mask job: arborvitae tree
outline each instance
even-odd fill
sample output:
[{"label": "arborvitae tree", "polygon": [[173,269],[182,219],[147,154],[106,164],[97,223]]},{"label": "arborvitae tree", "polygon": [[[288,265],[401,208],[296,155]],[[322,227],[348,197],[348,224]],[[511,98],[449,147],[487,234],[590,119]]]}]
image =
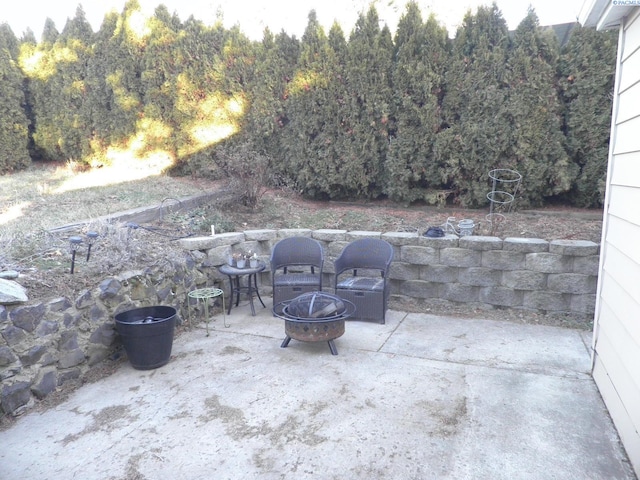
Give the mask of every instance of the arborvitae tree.
[{"label": "arborvitae tree", "polygon": [[229,89],[237,94],[243,94],[245,89],[251,85],[253,80],[256,57],[254,46],[250,39],[243,34],[238,26],[235,26],[227,32],[223,49],[222,56],[224,71],[224,77],[227,83],[226,85]]},{"label": "arborvitae tree", "polygon": [[[21,67],[20,71],[23,81],[24,103],[24,112],[28,120],[28,141],[27,145],[29,156],[33,159],[38,157],[33,136],[35,129],[35,121],[32,108],[34,104],[33,98],[33,94],[30,83],[30,78],[24,73]],[[25,52],[35,52],[37,46],[37,42],[35,35],[31,29],[27,29],[20,40],[19,45],[19,55],[15,58],[17,66],[21,65],[21,61],[22,57]]]},{"label": "arborvitae tree", "polygon": [[123,107],[117,99],[114,89],[110,83],[117,68],[117,50],[114,46],[112,40],[116,33],[121,17],[114,11],[105,16],[100,28],[94,37],[93,54],[88,63],[86,76],[87,90],[87,100],[91,113],[92,137],[91,136],[92,153],[102,155],[110,144],[117,144],[119,140],[132,134],[135,129],[135,123],[125,123],[123,117],[120,113]]},{"label": "arborvitae tree", "polygon": [[329,32],[328,40],[329,45],[335,56],[336,69],[331,82],[331,90],[334,100],[331,104],[332,110],[326,118],[326,127],[323,133],[325,139],[327,164],[326,169],[327,187],[332,197],[358,197],[359,191],[365,186],[355,181],[353,165],[345,161],[346,156],[345,152],[353,151],[354,131],[353,104],[351,100],[351,91],[349,87],[345,67],[348,61],[348,45],[343,31],[338,23],[334,22]]},{"label": "arborvitae tree", "polygon": [[214,165],[211,159],[211,154],[216,145],[238,132],[238,118],[244,115],[246,106],[244,99],[235,97],[235,90],[226,79],[226,67],[224,63],[224,52],[229,33],[218,23],[210,28],[190,17],[185,23],[176,47],[182,56],[180,72],[177,79],[177,98],[174,118],[180,126],[180,137],[178,147],[178,160],[189,160],[189,165],[183,165],[184,168],[211,169]]},{"label": "arborvitae tree", "polygon": [[51,44],[55,43],[59,35],[58,31],[53,20],[47,17],[45,23],[41,37],[41,42]]},{"label": "arborvitae tree", "polygon": [[329,45],[336,55],[336,58],[339,64],[345,64],[347,59],[348,52],[347,45],[347,41],[343,30],[339,23],[334,22],[331,27],[329,31],[328,37],[328,41]]},{"label": "arborvitae tree", "polygon": [[91,112],[87,97],[87,86],[86,82],[87,66],[92,55],[93,37],[93,32],[81,6],[77,6],[75,17],[68,21],[54,45],[54,50],[61,50],[69,52],[69,60],[58,64],[58,74],[51,78],[53,87],[58,93],[59,107],[57,114],[57,124],[60,129],[58,144],[62,154],[62,158],[72,158],[81,160],[90,153],[90,141],[92,131]]},{"label": "arborvitae tree", "polygon": [[439,201],[440,176],[433,158],[433,145],[440,126],[440,99],[444,78],[444,68],[449,58],[447,30],[439,25],[432,15],[424,25],[418,5],[414,2],[410,2],[398,25],[395,42],[395,58],[393,74],[394,103],[392,112],[393,128],[388,154],[385,164],[387,181],[384,192],[393,200],[410,203],[419,199],[433,204]]},{"label": "arborvitae tree", "polygon": [[483,206],[487,204],[486,194],[489,188],[488,171],[509,164],[509,145],[512,126],[506,113],[508,90],[505,68],[509,45],[509,36],[506,23],[495,3],[491,7],[479,7],[476,14],[467,13],[453,43],[453,57],[446,75],[446,89],[443,101],[443,130],[438,133],[435,146],[435,157],[440,167],[442,185],[454,194],[454,201],[464,206]]},{"label": "arborvitae tree", "polygon": [[266,151],[272,158],[280,159],[284,158],[283,134],[289,122],[286,105],[288,96],[289,86],[295,76],[296,67],[300,58],[301,46],[300,40],[293,36],[287,35],[283,30],[275,38],[275,43],[274,48],[269,57],[269,63],[273,64],[274,93],[277,97],[277,103],[274,103],[278,110],[273,112],[274,116],[270,120],[275,129],[274,132],[275,136],[271,135]]},{"label": "arborvitae tree", "polygon": [[[85,79],[87,62],[91,55],[92,39],[92,32],[81,7],[78,7],[75,18],[69,21],[61,34],[56,37],[55,44],[44,40],[36,47],[30,44],[23,44],[23,50],[21,54],[21,65],[29,81],[28,87],[30,91],[29,99],[35,127],[33,138],[38,152],[43,158],[55,160],[68,159],[80,159],[89,152],[89,142],[91,131],[90,113],[86,104],[86,86]],[[46,29],[51,33],[56,29],[47,21]],[[48,33],[47,38],[55,37]]]},{"label": "arborvitae tree", "polygon": [[328,76],[326,88],[323,92],[322,103],[318,105],[318,111],[324,118],[324,122],[316,140],[318,147],[317,153],[310,163],[314,173],[310,181],[310,185],[317,185],[315,196],[323,196],[333,198],[354,197],[363,186],[357,182],[358,178],[353,176],[352,166],[345,162],[344,152],[350,150],[353,140],[353,124],[351,124],[351,112],[350,92],[346,84],[344,65],[344,60],[348,53],[344,33],[339,25],[335,21],[329,32],[327,40],[329,48],[331,63],[327,62],[327,72]]},{"label": "arborvitae tree", "polygon": [[317,19],[315,11],[310,11],[308,22],[301,44],[301,52],[295,76],[290,83],[287,92],[286,115],[288,122],[283,134],[284,166],[283,171],[290,175],[300,191],[309,196],[319,198],[332,195],[327,186],[329,182],[326,175],[330,174],[327,164],[335,163],[327,158],[327,135],[325,131],[328,115],[335,111],[336,100],[333,96],[331,83],[337,67],[335,54],[329,45],[327,38]]},{"label": "arborvitae tree", "polygon": [[286,174],[296,172],[295,168],[301,169],[293,179],[305,195],[317,198],[337,198],[353,195],[353,184],[342,156],[345,143],[349,142],[348,110],[349,106],[348,95],[345,85],[345,77],[340,60],[346,53],[346,40],[340,26],[336,22],[332,26],[327,38],[317,22],[313,11],[309,17],[310,21],[302,41],[302,50],[297,72],[285,94],[287,99],[283,130],[283,147],[290,161],[281,172],[286,179]]},{"label": "arborvitae tree", "polygon": [[249,113],[252,107],[252,100],[256,99],[252,92],[256,83],[263,80],[255,77],[259,47],[248,39],[241,31],[237,25],[225,32],[223,45],[215,69],[217,76],[217,81],[214,104],[219,120],[218,128],[219,132],[218,138],[211,145],[233,139],[237,142],[247,142],[252,144],[246,147],[255,150],[255,143],[260,144],[260,141],[254,142],[247,137],[253,137],[253,132],[246,130],[250,123]]},{"label": "arborvitae tree", "polygon": [[604,198],[610,129],[617,42],[617,33],[612,31],[600,32],[594,29],[577,26],[572,32],[569,40],[563,49],[558,68],[562,94],[565,104],[565,125],[567,149],[572,161],[579,167],[579,172],[570,192],[566,197],[571,202],[580,207],[596,207],[602,205]]},{"label": "arborvitae tree", "polygon": [[511,139],[508,158],[500,167],[518,171],[524,177],[516,200],[519,206],[543,204],[545,198],[552,197],[568,190],[575,175],[575,167],[569,160],[564,147],[564,136],[561,130],[561,108],[554,82],[558,53],[557,37],[551,30],[541,31],[536,13],[530,8],[528,15],[515,30],[507,68],[509,81],[508,113],[512,126]]},{"label": "arborvitae tree", "polygon": [[[61,35],[62,36],[69,39],[77,39],[92,40],[93,32],[91,26],[87,20],[84,10],[80,4],[76,9],[75,16],[73,19],[67,21]],[[93,42],[89,42],[90,45]]]},{"label": "arborvitae tree", "polygon": [[[34,32],[29,28],[27,28],[20,39],[19,44],[28,43],[35,45],[37,42]],[[19,45],[18,48],[20,48]]]},{"label": "arborvitae tree", "polygon": [[[52,152],[47,151],[46,147],[42,145],[42,139],[47,133],[47,118],[51,117],[48,99],[53,95],[48,81],[55,73],[57,67],[52,55],[53,45],[59,34],[52,20],[47,18],[40,43],[28,40],[21,43],[18,62],[24,77],[24,86],[26,105],[25,110],[30,122],[30,137],[29,144],[30,156],[34,159],[45,159],[60,158],[57,148]],[[44,125],[42,133],[37,131],[41,120]],[[50,141],[44,144],[55,144],[55,140]],[[40,137],[36,143],[36,131]]]},{"label": "arborvitae tree", "polygon": [[128,0],[121,14],[108,14],[104,19],[100,29],[95,36],[93,55],[88,64],[88,78],[90,102],[92,111],[93,127],[92,152],[99,154],[104,153],[109,146],[125,148],[136,132],[138,120],[143,116],[143,96],[144,92],[141,81],[145,31],[139,31],[141,9],[137,0]]},{"label": "arborvitae tree", "polygon": [[172,158],[176,158],[178,142],[178,132],[180,126],[175,117],[175,105],[178,100],[177,87],[177,80],[179,73],[182,69],[182,56],[177,45],[181,30],[179,19],[171,16],[165,6],[161,5],[155,10],[155,14],[148,22],[148,33],[145,37],[143,50],[141,80],[144,117],[144,125],[139,125],[143,129],[147,148],[153,150],[159,149],[168,153]]},{"label": "arborvitae tree", "polygon": [[182,30],[183,34],[180,36],[179,53],[185,57],[181,62],[184,66],[183,70],[195,81],[200,76],[203,82],[209,88],[215,87],[221,80],[221,72],[223,68],[220,62],[227,36],[227,32],[220,22],[210,27],[206,26],[200,21],[190,16],[184,23]]},{"label": "arborvitae tree", "polygon": [[19,53],[19,43],[13,31],[9,25],[5,23],[0,23],[0,44],[5,46],[1,48],[6,48],[9,54],[14,61],[18,59]]},{"label": "arborvitae tree", "polygon": [[393,51],[393,42],[388,27],[380,28],[378,15],[373,4],[366,15],[360,15],[348,43],[348,56],[345,70],[347,83],[350,91],[350,123],[352,127],[350,147],[343,152],[344,169],[348,172],[344,177],[345,184],[351,186],[353,194],[367,198],[377,198],[382,192],[384,164],[387,155],[389,142],[389,124],[393,92],[391,86],[391,75]]},{"label": "arborvitae tree", "polygon": [[242,137],[250,136],[252,145],[254,149],[273,158],[280,158],[281,144],[280,134],[286,123],[285,106],[287,85],[293,78],[299,52],[299,42],[283,32],[276,37],[266,28],[262,40],[256,47],[256,61],[253,78],[249,91],[249,108],[245,119]]},{"label": "arborvitae tree", "polygon": [[25,102],[23,87],[23,77],[14,60],[14,55],[17,51],[17,40],[11,29],[3,23],[0,27],[0,90],[1,94],[0,99],[0,174],[24,168],[30,164],[30,156],[27,148],[28,142],[28,120],[23,109]]},{"label": "arborvitae tree", "polygon": [[226,33],[219,23],[210,28],[191,17],[183,25],[183,29],[176,47],[182,57],[180,62],[182,66],[177,78],[177,96],[174,114],[174,120],[181,125],[178,142],[178,160],[180,168],[185,171],[200,171],[207,176],[214,165],[211,159],[211,149],[227,132],[221,135],[216,132],[216,122],[222,121],[217,108],[220,101],[217,93],[220,89],[222,73],[221,58]]}]

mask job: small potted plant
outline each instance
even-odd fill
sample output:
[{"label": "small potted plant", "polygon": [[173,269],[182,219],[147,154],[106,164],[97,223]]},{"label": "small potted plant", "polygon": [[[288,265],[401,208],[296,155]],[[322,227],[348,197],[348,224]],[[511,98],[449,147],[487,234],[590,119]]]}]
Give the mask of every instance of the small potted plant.
[{"label": "small potted plant", "polygon": [[239,268],[244,268],[246,262],[244,254],[240,252],[237,252],[233,254],[233,258],[238,269]]},{"label": "small potted plant", "polygon": [[258,266],[258,258],[257,253],[254,252],[249,258],[249,263],[251,268],[257,268]]}]

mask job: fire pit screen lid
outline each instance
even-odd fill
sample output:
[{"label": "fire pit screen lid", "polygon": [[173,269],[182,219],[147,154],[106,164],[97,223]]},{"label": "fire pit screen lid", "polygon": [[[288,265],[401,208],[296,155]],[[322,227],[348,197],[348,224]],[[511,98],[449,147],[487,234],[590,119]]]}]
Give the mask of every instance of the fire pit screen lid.
[{"label": "fire pit screen lid", "polygon": [[283,309],[283,313],[288,317],[299,319],[325,319],[338,318],[352,314],[354,312],[348,312],[348,306],[342,299],[336,296],[320,292],[311,292],[300,295],[289,302]]}]

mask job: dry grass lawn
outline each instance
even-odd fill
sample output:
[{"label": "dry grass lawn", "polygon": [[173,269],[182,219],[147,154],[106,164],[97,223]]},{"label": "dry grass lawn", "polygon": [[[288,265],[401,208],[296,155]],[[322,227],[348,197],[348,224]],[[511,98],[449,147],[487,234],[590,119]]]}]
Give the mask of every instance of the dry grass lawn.
[{"label": "dry grass lawn", "polygon": [[84,219],[90,219],[138,207],[159,204],[165,199],[198,194],[203,192],[206,186],[185,178],[168,177],[152,167],[136,168],[122,166],[106,167],[90,170],[81,171],[72,163],[37,163],[27,170],[0,177],[0,225],[4,236],[27,230],[32,232],[41,229],[49,229]]}]

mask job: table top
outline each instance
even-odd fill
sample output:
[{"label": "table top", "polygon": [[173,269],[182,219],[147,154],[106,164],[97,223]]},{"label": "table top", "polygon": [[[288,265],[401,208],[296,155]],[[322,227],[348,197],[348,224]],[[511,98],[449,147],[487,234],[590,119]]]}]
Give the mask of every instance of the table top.
[{"label": "table top", "polygon": [[259,260],[258,262],[258,266],[254,268],[250,267],[248,262],[246,268],[240,268],[226,264],[219,267],[219,270],[222,274],[234,276],[255,274],[263,271],[266,267],[266,265],[263,261]]}]

